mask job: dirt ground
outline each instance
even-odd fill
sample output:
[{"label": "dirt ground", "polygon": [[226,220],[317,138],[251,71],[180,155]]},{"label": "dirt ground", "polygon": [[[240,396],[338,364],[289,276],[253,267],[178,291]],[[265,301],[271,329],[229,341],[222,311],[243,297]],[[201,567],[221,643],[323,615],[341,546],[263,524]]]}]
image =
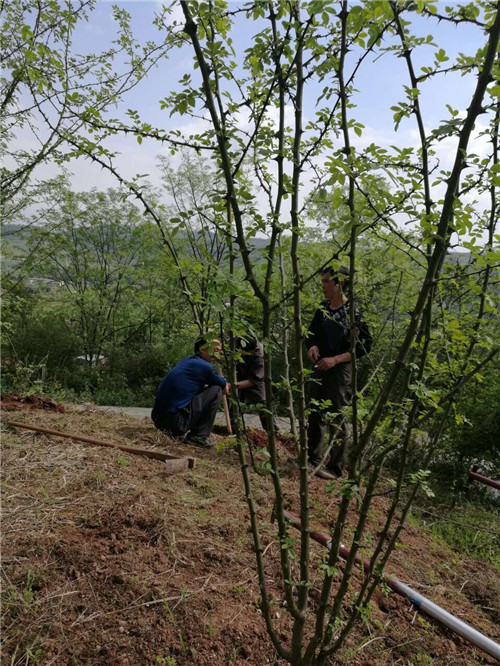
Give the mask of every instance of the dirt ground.
[{"label": "dirt ground", "polygon": [[[217,450],[196,450],[155,431],[150,422],[88,408],[82,412],[67,406],[65,412],[45,411],[9,412],[2,417],[115,442],[161,450],[178,456],[196,456],[196,468],[178,476],[166,476],[163,462],[4,426],[3,431],[3,601],[2,664],[139,666],[162,664],[166,666],[245,664],[278,664],[263,621],[248,513],[238,457],[231,440],[216,434]],[[423,529],[410,525],[402,532],[400,545],[387,568],[406,583],[495,640],[500,640],[500,579],[495,569],[480,560],[465,558],[433,540]],[[371,614],[355,628],[344,649],[331,660],[331,664],[388,665],[494,664],[493,660],[415,610],[406,599],[377,592]],[[250,473],[261,527],[261,536],[276,631],[285,644],[291,628],[279,581],[279,544],[272,518],[272,490],[269,477]],[[319,478],[310,484],[312,523],[318,530],[330,531],[337,502]],[[282,438],[280,445],[283,490],[290,510],[298,509],[298,473],[293,462],[293,443]],[[387,499],[378,497],[370,517],[369,529],[375,536],[384,515]],[[321,545],[311,545],[314,561],[319,561],[323,553]],[[313,579],[312,599],[317,601],[320,577]]]},{"label": "dirt ground", "polygon": [[65,409],[63,405],[54,401],[50,398],[45,398],[34,395],[22,395],[14,393],[7,394],[1,394],[1,409],[6,411],[39,410],[56,411],[64,414]]}]

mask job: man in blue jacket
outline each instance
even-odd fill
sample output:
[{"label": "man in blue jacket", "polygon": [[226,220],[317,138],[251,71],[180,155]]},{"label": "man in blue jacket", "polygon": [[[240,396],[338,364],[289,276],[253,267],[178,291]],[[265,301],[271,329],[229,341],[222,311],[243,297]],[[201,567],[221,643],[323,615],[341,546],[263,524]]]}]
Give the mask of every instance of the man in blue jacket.
[{"label": "man in blue jacket", "polygon": [[[308,349],[307,356],[314,368],[309,394],[309,398],[311,410],[308,422],[308,457],[312,466],[318,468],[323,458],[323,441],[326,429],[325,416],[329,413],[334,416],[331,426],[335,427],[337,444],[333,447],[325,470],[319,468],[316,473],[321,478],[332,479],[342,475],[347,449],[347,428],[341,411],[351,400],[351,363],[349,305],[347,296],[348,290],[349,271],[344,266],[336,270],[329,266],[322,272],[322,287],[325,300],[317,310],[309,327],[306,343]],[[354,333],[356,337],[355,353],[357,359],[371,351],[372,337],[357,306],[355,316]],[[329,407],[320,407],[321,403],[329,400]]]},{"label": "man in blue jacket", "polygon": [[209,438],[223,393],[227,394],[230,386],[213,365],[214,361],[221,352],[220,341],[200,339],[194,345],[194,355],[179,362],[163,379],[158,390],[151,416],[156,428],[174,436],[183,436],[187,433],[186,443],[204,448],[211,448],[215,443]]}]

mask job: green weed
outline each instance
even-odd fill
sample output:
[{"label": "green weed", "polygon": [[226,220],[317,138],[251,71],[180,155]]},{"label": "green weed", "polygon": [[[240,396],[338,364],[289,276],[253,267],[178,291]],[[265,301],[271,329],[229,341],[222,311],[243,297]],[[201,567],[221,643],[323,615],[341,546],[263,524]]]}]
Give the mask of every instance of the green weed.
[{"label": "green weed", "polygon": [[128,467],[130,464],[130,459],[120,455],[121,454],[118,454],[116,460],[117,464],[121,466],[122,467]]},{"label": "green weed", "polygon": [[235,596],[240,596],[243,594],[244,590],[244,586],[235,584],[232,584],[228,586],[228,591]]},{"label": "green weed", "polygon": [[424,510],[418,517],[420,525],[426,526],[433,538],[440,543],[447,544],[462,555],[480,558],[490,563],[500,572],[500,515],[493,509],[489,510],[470,504],[455,507],[453,511],[439,514]]},{"label": "green weed", "polygon": [[166,610],[169,617],[169,619],[174,626],[175,623],[175,618],[174,614],[172,610],[167,602],[164,602],[164,606]]},{"label": "green weed", "polygon": [[237,646],[235,646],[232,650],[228,658],[227,663],[230,664],[236,662],[236,661],[241,650],[241,647]]},{"label": "green weed", "polygon": [[154,664],[164,666],[176,666],[176,660],[174,657],[166,655],[167,656],[157,656],[159,655],[155,656]]},{"label": "green weed", "polygon": [[107,477],[106,473],[102,470],[98,469],[93,474],[94,479],[97,487],[101,487],[107,479]]},{"label": "green weed", "polygon": [[195,512],[195,519],[198,521],[202,522],[206,522],[212,519],[212,517],[206,509],[199,509],[199,510]]}]

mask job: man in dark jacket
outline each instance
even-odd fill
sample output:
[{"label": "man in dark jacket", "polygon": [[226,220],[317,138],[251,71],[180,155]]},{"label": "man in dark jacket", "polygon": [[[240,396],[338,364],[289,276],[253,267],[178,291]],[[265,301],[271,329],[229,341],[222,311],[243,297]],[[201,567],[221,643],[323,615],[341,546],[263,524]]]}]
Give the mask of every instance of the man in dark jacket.
[{"label": "man in dark jacket", "polygon": [[[337,438],[341,442],[333,447],[325,470],[318,470],[317,475],[323,478],[333,478],[341,476],[347,450],[347,432],[345,420],[340,412],[351,400],[351,363],[349,305],[347,296],[349,272],[344,266],[337,270],[329,267],[322,272],[322,286],[325,299],[317,310],[310,325],[306,343],[308,350],[307,355],[314,368],[309,394],[309,400],[311,411],[308,422],[308,455],[311,465],[316,468],[321,464],[323,457],[323,440],[326,428],[325,419],[326,414],[336,415],[331,424],[337,431]],[[370,352],[372,337],[357,307],[355,311],[356,359]],[[323,401],[330,401],[330,406],[322,408],[317,404]]]},{"label": "man in dark jacket", "polygon": [[210,342],[200,338],[195,344],[194,355],[179,362],[163,379],[158,390],[151,416],[156,428],[174,436],[182,436],[188,433],[186,443],[204,448],[211,448],[215,443],[209,438],[223,393],[227,394],[230,386],[212,364],[221,351],[220,344],[216,339]]},{"label": "man in dark jacket", "polygon": [[[239,399],[248,405],[265,404],[264,367],[264,355],[262,343],[251,337],[247,339],[239,338],[236,341],[236,346],[241,355],[241,359],[237,364],[237,382],[236,386],[239,392]],[[263,429],[267,431],[267,412],[260,408],[259,413],[260,421]],[[276,419],[273,413],[272,417],[274,430],[278,432],[278,427]]]}]

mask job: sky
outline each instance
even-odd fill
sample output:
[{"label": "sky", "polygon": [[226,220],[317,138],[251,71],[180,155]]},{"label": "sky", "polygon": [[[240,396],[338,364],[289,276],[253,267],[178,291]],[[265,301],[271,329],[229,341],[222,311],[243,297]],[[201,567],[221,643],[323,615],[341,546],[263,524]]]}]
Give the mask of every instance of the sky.
[{"label": "sky", "polygon": [[[419,146],[415,117],[403,120],[397,132],[394,127],[392,106],[404,100],[403,86],[409,84],[405,60],[391,53],[377,59],[371,58],[364,63],[357,77],[356,92],[353,97],[356,107],[349,112],[365,126],[361,137],[351,136],[354,147],[361,149],[373,142],[383,147],[398,146]],[[178,80],[185,73],[191,73],[194,81],[200,70],[193,70],[193,53],[185,48],[172,51],[168,60],[163,60],[149,75],[147,79],[127,94],[118,107],[110,111],[110,117],[126,119],[125,109],[135,109],[140,113],[141,119],[165,130],[195,131],[203,126],[202,122],[179,116],[170,117],[169,111],[161,110],[159,100],[178,87]],[[457,73],[439,77],[423,85],[420,100],[425,124],[428,129],[437,126],[439,121],[448,117],[447,103],[464,115],[476,83],[475,76],[462,77]],[[116,164],[121,174],[128,179],[139,173],[148,175],[148,180],[157,186],[160,182],[157,160],[158,154],[167,154],[168,150],[157,142],[145,139],[140,146],[133,136],[116,136],[109,140],[108,147],[118,152]],[[421,36],[432,34],[438,46],[446,51],[451,63],[459,52],[474,53],[486,41],[479,28],[463,25],[457,26],[416,16],[412,29]],[[75,33],[74,48],[75,52],[98,51],[107,47],[116,32],[111,2],[98,2],[88,21],[78,26]],[[160,8],[160,3],[143,0],[116,3],[131,13],[134,36],[140,40],[159,39],[159,32],[152,24],[152,20]],[[87,160],[79,159],[69,163],[74,189],[85,190],[95,187],[101,189],[118,185],[113,176]],[[253,24],[240,16],[236,21],[233,33],[233,40],[239,55],[251,44]],[[455,151],[455,140],[447,139],[437,148],[437,157],[442,167],[449,167]],[[306,89],[304,109],[305,121],[313,118],[316,98],[322,85],[311,85]],[[413,53],[417,71],[423,65],[432,65],[434,46],[417,48]],[[482,127],[480,118],[473,144],[473,149],[485,154],[488,148],[486,139],[479,136]],[[57,166],[49,165],[42,168],[36,175],[43,179],[57,174]],[[355,62],[356,52],[348,54],[347,69]],[[182,19],[180,8],[176,7],[171,19]],[[436,2],[438,10],[443,11],[448,2]],[[287,109],[287,119],[292,120],[292,107]],[[231,6],[238,7],[238,2],[230,2]],[[241,124],[246,122],[242,113]],[[19,137],[27,142],[28,137]]]}]

